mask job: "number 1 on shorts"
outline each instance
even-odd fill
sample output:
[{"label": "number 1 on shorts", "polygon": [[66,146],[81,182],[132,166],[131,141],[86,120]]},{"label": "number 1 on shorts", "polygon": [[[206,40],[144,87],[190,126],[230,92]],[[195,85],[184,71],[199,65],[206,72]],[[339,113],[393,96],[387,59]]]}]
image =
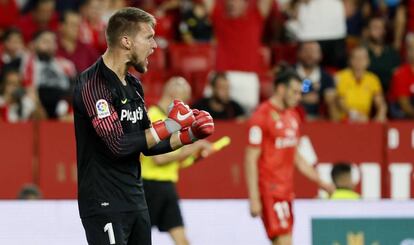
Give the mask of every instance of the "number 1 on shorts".
[{"label": "number 1 on shorts", "polygon": [[112,223],[107,223],[104,227],[104,232],[107,232],[108,230],[108,235],[110,244],[116,244],[115,239]]}]

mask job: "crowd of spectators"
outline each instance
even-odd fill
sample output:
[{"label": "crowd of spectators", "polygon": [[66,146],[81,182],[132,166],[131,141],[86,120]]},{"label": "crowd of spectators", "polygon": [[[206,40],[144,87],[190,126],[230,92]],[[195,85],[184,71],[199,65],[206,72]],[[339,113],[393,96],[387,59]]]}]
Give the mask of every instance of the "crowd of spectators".
[{"label": "crowd of spectators", "polygon": [[[268,82],[274,78],[274,73],[281,64],[292,66],[303,80],[303,100],[299,110],[307,120],[321,120],[364,122],[372,120],[383,122],[389,119],[406,119],[414,117],[414,1],[406,0],[71,0],[0,0],[0,121],[16,122],[28,120],[53,119],[67,120],[71,118],[71,90],[76,75],[92,64],[106,50],[105,26],[112,13],[125,6],[139,7],[151,13],[157,18],[156,35],[159,51],[165,55],[162,69],[153,68],[157,73],[142,76],[143,86],[166,81],[168,76],[173,75],[170,68],[172,64],[168,60],[169,48],[173,44],[187,45],[189,50],[200,44],[211,46],[214,51],[212,67],[205,73],[179,74],[186,77],[194,89],[205,88],[213,93],[203,98],[199,92],[192,100],[198,107],[217,111],[216,116],[224,119],[245,118],[269,92],[262,93]],[[158,96],[150,91],[147,96]]]}]

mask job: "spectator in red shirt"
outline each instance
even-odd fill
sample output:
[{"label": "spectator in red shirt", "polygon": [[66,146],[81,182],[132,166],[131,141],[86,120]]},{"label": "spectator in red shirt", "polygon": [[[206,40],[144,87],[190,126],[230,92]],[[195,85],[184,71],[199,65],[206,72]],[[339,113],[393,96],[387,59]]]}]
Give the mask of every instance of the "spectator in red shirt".
[{"label": "spectator in red shirt", "polygon": [[399,67],[394,73],[391,85],[391,89],[389,98],[390,102],[390,113],[392,118],[399,119],[403,119],[414,118],[414,39],[407,41],[407,63]]},{"label": "spectator in red shirt", "polygon": [[156,42],[160,48],[166,48],[174,39],[176,35],[178,30],[180,9],[180,0],[145,0],[147,1],[142,1],[141,8],[148,12],[153,14],[156,18],[158,24],[155,26],[156,38]]},{"label": "spectator in red shirt", "polygon": [[163,48],[167,47],[170,42],[174,41],[174,40],[176,32],[175,18],[176,18],[174,14],[170,12],[167,12],[157,7],[156,9],[157,10],[153,12],[157,20],[157,24],[155,27],[155,31],[157,34],[156,40],[160,47]]},{"label": "spectator in red shirt", "polygon": [[80,36],[80,41],[86,44],[93,46],[99,54],[103,53],[106,49],[105,29],[106,25],[103,19],[104,9],[105,6],[98,0],[86,0],[80,8],[80,12],[82,17],[79,36]]},{"label": "spectator in red shirt", "polygon": [[55,10],[55,0],[37,0],[33,10],[28,14],[22,17],[17,24],[20,30],[22,31],[24,40],[27,44],[32,39],[34,34],[39,31],[47,29],[52,31],[56,31],[58,26],[58,16]]},{"label": "spectator in red shirt", "polygon": [[0,35],[2,34],[4,30],[16,23],[19,18],[19,10],[18,8],[15,0],[0,0]]},{"label": "spectator in red shirt", "polygon": [[260,66],[261,62],[260,50],[265,18],[269,15],[273,1],[269,0],[228,0],[222,1],[208,0],[204,0],[207,8],[210,14],[214,32],[217,39],[217,50],[216,69],[219,71],[229,71],[227,70],[240,71],[257,72],[261,70]]},{"label": "spectator in red shirt", "polygon": [[82,72],[84,70],[94,63],[98,56],[99,56],[95,49],[90,46],[79,41],[79,31],[81,19],[80,15],[74,12],[69,11],[63,14],[61,20],[59,27],[58,40],[58,48],[57,55],[64,57],[68,59],[73,62],[75,66],[78,73]]}]

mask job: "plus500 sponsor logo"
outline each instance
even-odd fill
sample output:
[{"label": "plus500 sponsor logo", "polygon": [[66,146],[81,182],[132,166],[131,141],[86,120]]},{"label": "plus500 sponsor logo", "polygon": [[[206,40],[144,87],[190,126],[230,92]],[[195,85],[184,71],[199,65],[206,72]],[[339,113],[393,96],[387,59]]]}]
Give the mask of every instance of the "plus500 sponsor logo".
[{"label": "plus500 sponsor logo", "polygon": [[121,114],[121,121],[129,121],[133,123],[134,124],[138,121],[142,120],[143,116],[143,111],[139,106],[139,108],[133,111],[128,110],[124,109],[122,109]]}]

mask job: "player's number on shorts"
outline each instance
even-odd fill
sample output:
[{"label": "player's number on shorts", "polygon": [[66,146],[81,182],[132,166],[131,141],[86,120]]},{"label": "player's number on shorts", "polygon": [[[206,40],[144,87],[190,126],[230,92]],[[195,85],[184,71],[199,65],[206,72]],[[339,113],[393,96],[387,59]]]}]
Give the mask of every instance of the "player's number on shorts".
[{"label": "player's number on shorts", "polygon": [[281,227],[285,228],[288,227],[288,219],[289,219],[291,214],[290,213],[289,205],[287,201],[282,201],[284,202],[276,202],[273,207],[276,213],[280,222]]},{"label": "player's number on shorts", "polygon": [[108,232],[108,235],[110,244],[116,244],[113,228],[112,223],[107,223],[104,227],[104,232]]}]

